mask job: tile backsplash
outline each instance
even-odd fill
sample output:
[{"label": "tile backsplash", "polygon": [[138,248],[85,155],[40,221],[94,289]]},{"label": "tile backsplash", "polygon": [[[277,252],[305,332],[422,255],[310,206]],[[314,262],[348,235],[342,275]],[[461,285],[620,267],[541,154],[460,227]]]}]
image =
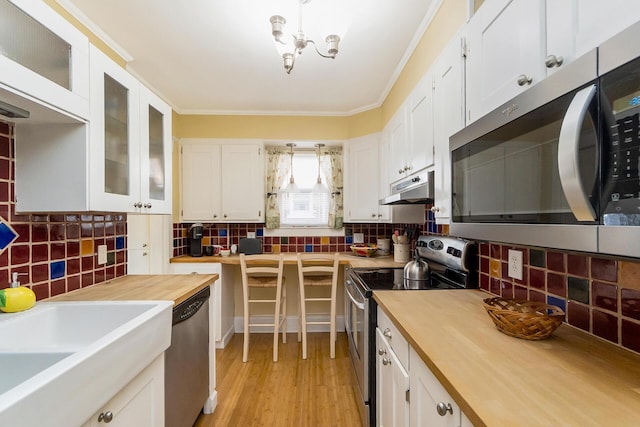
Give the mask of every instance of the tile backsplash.
[{"label": "tile backsplash", "polygon": [[[38,300],[88,286],[126,274],[126,215],[109,213],[57,213],[19,214],[15,213],[14,192],[14,127],[6,123],[0,121],[0,214],[20,236],[0,255],[0,288],[7,287],[13,272],[23,273],[18,277],[21,284],[32,288]],[[108,253],[106,265],[97,265],[97,245],[106,245]],[[59,191],[67,191],[63,187]]]},{"label": "tile backsplash", "polygon": [[[566,323],[620,346],[640,353],[640,262],[604,257],[597,255],[496,243],[480,243],[479,248],[479,282],[482,289],[506,298],[524,299],[543,302],[561,307],[566,313]],[[508,274],[508,249],[523,251],[523,280],[510,278]]]}]

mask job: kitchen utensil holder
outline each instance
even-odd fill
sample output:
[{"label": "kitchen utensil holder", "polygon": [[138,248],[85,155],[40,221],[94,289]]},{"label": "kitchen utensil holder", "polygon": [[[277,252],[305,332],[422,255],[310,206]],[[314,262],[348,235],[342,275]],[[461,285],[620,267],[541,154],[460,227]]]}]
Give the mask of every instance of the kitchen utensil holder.
[{"label": "kitchen utensil holder", "polygon": [[410,253],[409,244],[402,244],[396,243],[398,244],[394,244],[394,261],[400,263],[404,263],[409,261],[410,259]]},{"label": "kitchen utensil holder", "polygon": [[548,338],[555,329],[563,323],[565,314],[563,310],[556,306],[537,302],[522,300],[504,299],[500,297],[488,298],[483,300],[484,307],[498,329],[498,330],[507,335],[528,340],[540,340]]}]

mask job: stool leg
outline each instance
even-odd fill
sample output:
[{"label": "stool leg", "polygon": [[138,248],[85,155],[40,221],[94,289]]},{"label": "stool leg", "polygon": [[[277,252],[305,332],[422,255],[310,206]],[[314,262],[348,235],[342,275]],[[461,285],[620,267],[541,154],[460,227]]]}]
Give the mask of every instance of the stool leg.
[{"label": "stool leg", "polygon": [[304,286],[302,284],[300,290],[301,294],[300,298],[301,310],[301,317],[302,339],[302,357],[305,361],[307,358],[307,329],[306,308],[306,304]]},{"label": "stool leg", "polygon": [[282,300],[282,337],[283,343],[286,343],[287,324],[287,320],[286,313],[287,313],[286,306],[287,297],[286,292],[286,288],[283,284],[282,291],[282,296],[283,294]]},{"label": "stool leg", "polygon": [[299,291],[299,295],[297,299],[298,314],[298,334],[297,332],[298,338],[298,342],[301,342],[302,336],[302,322],[301,301],[301,297],[302,299],[301,291]]},{"label": "stool leg", "polygon": [[334,294],[331,300],[330,317],[330,357],[335,360],[335,356],[336,332],[336,299]]},{"label": "stool leg", "polygon": [[244,295],[244,321],[243,354],[243,362],[247,362],[248,358],[249,340],[249,310],[248,295]]}]

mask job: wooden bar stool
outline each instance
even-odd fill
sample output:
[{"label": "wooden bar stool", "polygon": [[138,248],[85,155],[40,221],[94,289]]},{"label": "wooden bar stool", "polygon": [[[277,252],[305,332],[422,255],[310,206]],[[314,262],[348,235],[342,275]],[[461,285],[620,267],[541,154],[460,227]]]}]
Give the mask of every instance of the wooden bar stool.
[{"label": "wooden bar stool", "polygon": [[[266,254],[254,255],[240,254],[240,259],[243,290],[244,318],[244,331],[243,362],[247,362],[249,345],[249,327],[254,326],[266,326],[273,327],[274,340],[273,361],[278,362],[278,335],[280,328],[282,332],[282,341],[286,344],[286,293],[285,280],[283,276],[284,255],[270,255]],[[275,304],[273,323],[250,323],[250,304],[271,303]],[[251,288],[272,288],[276,291],[273,299],[265,299],[261,298],[251,299]]]},{"label": "wooden bar stool", "polygon": [[[331,254],[305,253],[297,253],[297,259],[299,282],[299,322],[298,341],[302,340],[302,358],[307,360],[307,325],[330,325],[330,357],[335,359],[336,325],[336,293],[338,276],[339,260],[339,253]],[[330,306],[329,321],[308,321],[306,302],[329,302]],[[329,293],[322,296],[306,297],[305,288],[321,287],[328,288]]]}]

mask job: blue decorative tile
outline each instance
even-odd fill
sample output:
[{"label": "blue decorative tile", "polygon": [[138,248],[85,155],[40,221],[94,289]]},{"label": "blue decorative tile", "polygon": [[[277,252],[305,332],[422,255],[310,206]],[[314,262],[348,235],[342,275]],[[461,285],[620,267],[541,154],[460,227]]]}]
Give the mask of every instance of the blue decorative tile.
[{"label": "blue decorative tile", "polygon": [[309,244],[305,245],[305,252],[313,252],[313,246],[314,245]]},{"label": "blue decorative tile", "polygon": [[345,239],[345,243],[348,244],[352,244],[353,242],[353,236],[346,236]]},{"label": "blue decorative tile", "polygon": [[258,237],[262,237],[264,235],[263,232],[263,228],[257,228],[256,231],[256,236]]},{"label": "blue decorative tile", "polygon": [[227,235],[227,229],[219,229],[218,232],[218,236],[221,237],[226,237]]},{"label": "blue decorative tile", "polygon": [[19,235],[4,219],[0,217],[0,253],[6,249],[14,240],[16,240]]},{"label": "blue decorative tile", "polygon": [[548,297],[547,295],[547,304],[552,305],[559,307],[566,313],[566,301],[563,299],[554,297],[549,295]]},{"label": "blue decorative tile", "polygon": [[438,232],[438,225],[433,221],[429,221],[428,224],[428,232],[432,234],[437,234]]},{"label": "blue decorative tile", "polygon": [[64,276],[65,274],[66,261],[56,261],[56,262],[52,262],[50,265],[50,276],[51,280],[60,278]]},{"label": "blue decorative tile", "polygon": [[116,250],[123,249],[124,249],[125,245],[125,240],[124,236],[120,236],[115,238],[115,246]]}]

